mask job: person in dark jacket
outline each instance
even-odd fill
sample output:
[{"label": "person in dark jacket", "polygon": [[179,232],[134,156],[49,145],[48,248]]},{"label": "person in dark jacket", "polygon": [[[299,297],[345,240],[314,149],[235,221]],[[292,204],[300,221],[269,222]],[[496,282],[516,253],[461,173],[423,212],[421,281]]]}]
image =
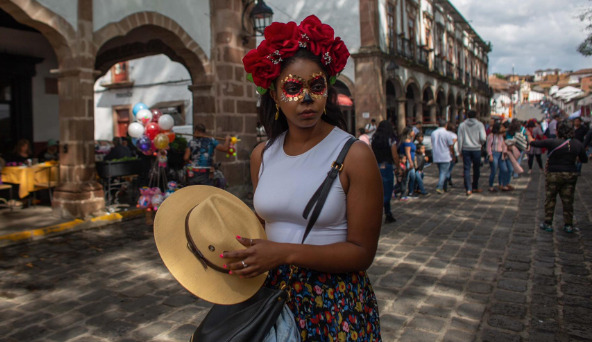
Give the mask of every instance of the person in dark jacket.
[{"label": "person in dark jacket", "polygon": [[385,217],[385,223],[395,222],[396,220],[393,216],[391,210],[391,197],[393,193],[394,183],[393,164],[398,161],[397,144],[392,124],[389,121],[385,120],[380,122],[371,140],[371,147],[377,160],[383,183],[383,205]]},{"label": "person in dark jacket", "polygon": [[548,149],[545,186],[546,191],[545,208],[545,217],[544,222],[540,224],[540,228],[549,232],[553,232],[553,220],[557,194],[562,199],[563,208],[564,226],[563,230],[568,233],[574,232],[573,221],[573,207],[575,188],[579,173],[577,169],[576,162],[587,163],[588,159],[584,146],[580,141],[574,138],[574,130],[569,123],[564,121],[558,124],[557,133],[557,138],[535,141],[530,141],[531,147],[540,147]]},{"label": "person in dark jacket", "polygon": [[589,130],[587,126],[583,124],[581,118],[578,117],[573,120],[574,136],[574,138],[578,140],[583,143],[585,138]]},{"label": "person in dark jacket", "polygon": [[127,146],[122,143],[122,139],[118,137],[117,137],[113,139],[113,142],[114,146],[105,157],[104,159],[105,161],[119,159],[127,157],[131,157],[133,156],[131,151]]}]

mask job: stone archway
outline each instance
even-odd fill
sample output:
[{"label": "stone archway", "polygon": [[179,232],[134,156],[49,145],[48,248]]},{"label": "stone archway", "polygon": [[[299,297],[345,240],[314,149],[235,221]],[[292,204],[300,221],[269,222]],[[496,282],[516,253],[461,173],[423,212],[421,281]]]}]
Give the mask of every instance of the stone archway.
[{"label": "stone archway", "polygon": [[443,120],[455,122],[457,106],[456,103],[452,90],[449,90],[447,104],[445,112],[443,116]]},{"label": "stone archway", "polygon": [[447,101],[446,96],[442,87],[439,87],[436,96],[436,114],[435,121],[437,121],[442,120],[445,116],[446,105]]},{"label": "stone archway", "polygon": [[404,128],[405,124],[405,99],[401,100],[403,93],[403,89],[401,81],[397,78],[392,78],[387,80],[386,85],[386,98],[387,114],[387,118],[396,128],[398,132],[402,132]]},{"label": "stone archway", "polygon": [[415,122],[421,121],[421,116],[423,112],[420,94],[420,90],[417,83],[414,79],[410,79],[407,83],[405,89],[405,97],[406,101],[405,114],[405,125],[407,126],[411,125]]},{"label": "stone archway", "polygon": [[350,88],[346,82],[343,81],[347,79],[346,77],[340,77],[333,86],[337,94],[337,102],[345,119],[347,125],[347,129],[350,134],[356,135],[357,131],[357,124],[355,114],[355,105],[352,98],[352,94]]},{"label": "stone archway", "polygon": [[422,94],[422,105],[423,109],[422,114],[422,123],[431,123],[435,122],[436,112],[436,105],[432,88],[431,84],[427,83],[424,87]]},{"label": "stone archway", "polygon": [[464,106],[463,104],[463,100],[460,92],[458,92],[456,96],[456,110],[451,121],[454,123],[459,122],[457,121],[462,121],[462,114]]}]

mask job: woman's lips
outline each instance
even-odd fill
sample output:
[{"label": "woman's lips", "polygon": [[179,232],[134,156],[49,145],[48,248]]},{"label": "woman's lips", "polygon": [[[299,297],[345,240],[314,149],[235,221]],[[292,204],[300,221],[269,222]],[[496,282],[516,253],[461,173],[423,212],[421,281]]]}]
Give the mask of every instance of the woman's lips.
[{"label": "woman's lips", "polygon": [[313,117],[316,113],[315,111],[311,110],[306,110],[302,112],[301,111],[300,116],[304,118],[308,118]]}]

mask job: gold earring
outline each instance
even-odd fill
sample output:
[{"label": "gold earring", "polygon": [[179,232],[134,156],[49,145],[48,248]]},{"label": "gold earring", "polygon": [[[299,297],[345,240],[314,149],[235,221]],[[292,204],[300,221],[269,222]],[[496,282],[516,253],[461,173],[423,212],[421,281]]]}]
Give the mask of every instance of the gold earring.
[{"label": "gold earring", "polygon": [[324,115],[327,115],[326,108],[324,108]]},{"label": "gold earring", "polygon": [[279,115],[279,107],[276,103],[276,108],[275,119],[277,122]]}]

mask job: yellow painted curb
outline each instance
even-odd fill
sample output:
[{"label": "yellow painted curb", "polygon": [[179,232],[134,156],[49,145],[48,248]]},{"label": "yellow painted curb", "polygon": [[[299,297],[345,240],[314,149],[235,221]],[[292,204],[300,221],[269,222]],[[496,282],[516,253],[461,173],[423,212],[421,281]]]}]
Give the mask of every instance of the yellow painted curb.
[{"label": "yellow painted curb", "polygon": [[[99,223],[116,222],[143,215],[145,209],[136,209],[123,212],[109,214],[93,218],[87,221],[79,219],[75,219],[71,221],[51,226],[14,233],[4,235],[0,235],[0,246],[4,245],[7,243],[30,239],[55,233],[57,233],[73,229],[82,224],[86,223]],[[93,226],[97,226],[94,224],[90,225]]]}]

